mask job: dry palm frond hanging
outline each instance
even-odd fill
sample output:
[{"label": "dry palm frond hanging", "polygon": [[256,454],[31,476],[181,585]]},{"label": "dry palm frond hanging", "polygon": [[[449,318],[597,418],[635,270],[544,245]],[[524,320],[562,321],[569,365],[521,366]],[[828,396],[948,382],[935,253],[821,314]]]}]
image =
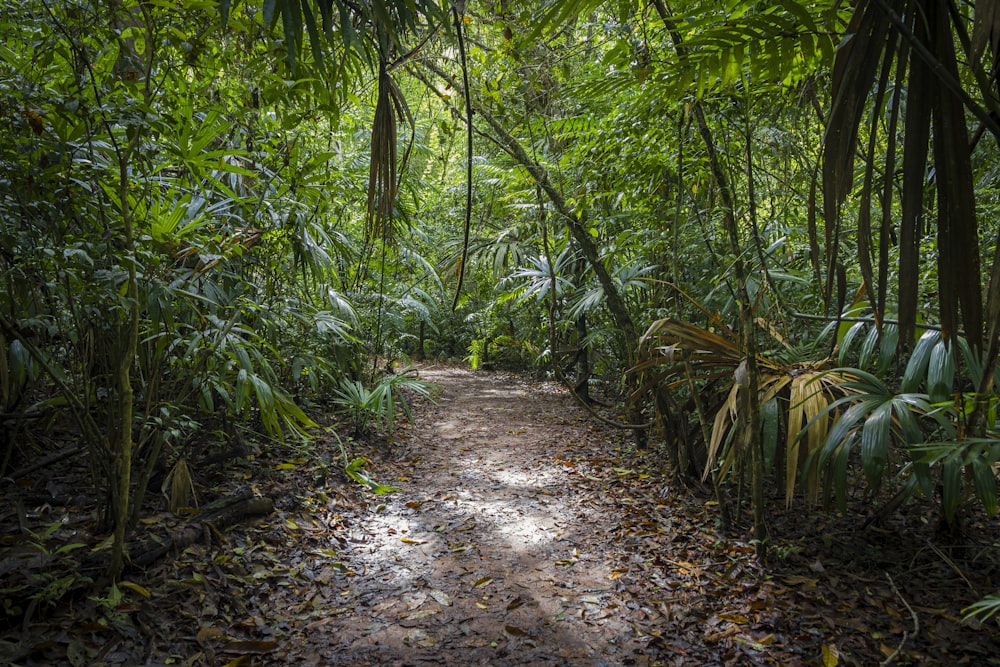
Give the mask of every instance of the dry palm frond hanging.
[{"label": "dry palm frond hanging", "polygon": [[402,117],[412,124],[410,112],[400,89],[389,73],[384,60],[379,67],[377,99],[371,137],[371,152],[368,191],[366,237],[370,239],[381,239],[388,245],[392,245],[398,235],[397,217],[393,214],[399,187],[398,172],[404,168],[409,149],[404,154],[402,163],[398,163],[397,134],[397,121]]},{"label": "dry palm frond hanging", "polygon": [[[982,348],[984,320],[975,183],[966,115],[975,116],[985,129],[1000,137],[1000,125],[989,111],[991,93],[974,99],[975,87],[965,85],[988,45],[997,44],[1000,28],[995,1],[975,3],[975,38],[972,53],[967,52],[961,13],[949,0],[859,0],[832,69],[833,100],[823,151],[824,203],[827,230],[828,277],[835,274],[841,207],[854,189],[855,162],[861,130],[866,127],[869,138],[863,153],[864,180],[859,194],[858,231],[860,264],[868,297],[881,324],[887,311],[887,275],[891,274],[889,244],[895,242],[892,201],[900,166],[902,177],[899,220],[898,309],[901,346],[908,349],[914,345],[919,304],[919,277],[923,269],[920,242],[931,197],[927,185],[932,182],[937,194],[936,216],[928,226],[936,228],[939,316],[945,335],[949,338],[963,329],[972,346]],[[870,209],[877,194],[875,176],[881,172],[881,225],[876,235]],[[896,165],[897,143],[901,141],[902,164]],[[829,302],[832,282],[829,277],[825,295]],[[880,142],[885,134],[885,155],[880,154]],[[881,129],[888,115],[888,131]],[[997,69],[990,59],[991,73]]]}]

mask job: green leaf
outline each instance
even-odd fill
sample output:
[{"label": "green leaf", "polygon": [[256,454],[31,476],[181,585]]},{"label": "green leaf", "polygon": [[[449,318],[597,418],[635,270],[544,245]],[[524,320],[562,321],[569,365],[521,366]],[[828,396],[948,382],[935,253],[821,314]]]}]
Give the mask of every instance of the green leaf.
[{"label": "green leaf", "polygon": [[970,463],[971,470],[978,498],[983,504],[988,516],[993,517],[997,511],[997,481],[990,462],[977,455]]},{"label": "green leaf", "polygon": [[779,425],[779,414],[777,397],[774,397],[761,406],[761,422],[763,455],[765,472],[770,471],[773,467],[776,455],[778,439]]},{"label": "green leaf", "polygon": [[989,595],[962,610],[965,615],[962,620],[968,619],[971,617],[981,615],[983,620],[987,620],[999,612],[1000,612],[1000,592]]},{"label": "green leaf", "polygon": [[879,354],[876,366],[879,376],[884,376],[889,370],[897,348],[899,336],[899,330],[898,325],[893,324],[889,324],[884,327],[879,350]]},{"label": "green leaf", "polygon": [[363,466],[368,463],[367,459],[363,457],[358,457],[345,466],[345,472],[351,479],[360,484],[367,487],[377,495],[383,495],[400,491],[401,489],[381,484],[375,481],[362,470]]},{"label": "green leaf", "polygon": [[946,519],[949,523],[953,521],[961,501],[962,492],[962,460],[956,456],[951,456],[944,463],[942,477],[942,503]]},{"label": "green leaf", "polygon": [[323,62],[322,44],[320,40],[319,29],[314,14],[310,5],[310,0],[305,0],[302,4],[304,22],[309,36],[310,44],[313,55],[314,61],[318,64]]},{"label": "green leaf", "polygon": [[945,340],[940,340],[934,346],[929,358],[927,375],[928,393],[931,403],[941,403],[949,400],[952,396],[955,373],[954,358],[951,348]]},{"label": "green leaf", "polygon": [[925,377],[931,353],[934,348],[941,339],[941,332],[928,330],[921,336],[916,345],[907,364],[901,384],[901,391],[907,393],[915,392],[919,387],[920,383]]},{"label": "green leaf", "polygon": [[862,467],[868,481],[873,487],[878,485],[887,461],[892,410],[892,403],[882,403],[876,407],[866,419],[862,428],[861,441],[861,453]]},{"label": "green leaf", "polygon": [[838,361],[843,366],[846,362],[846,358],[855,337],[864,329],[865,322],[857,322],[848,328],[840,342]]},{"label": "green leaf", "polygon": [[284,0],[281,6],[283,27],[286,55],[290,72],[293,77],[297,75],[298,67],[298,59],[302,37],[302,18],[299,0]]},{"label": "green leaf", "polygon": [[263,23],[266,29],[270,29],[274,25],[275,16],[276,0],[264,0],[262,9],[263,15]]},{"label": "green leaf", "polygon": [[859,356],[859,367],[864,368],[870,367],[872,363],[872,358],[878,341],[879,335],[877,327],[873,326],[869,331],[862,344]]},{"label": "green leaf", "polygon": [[852,449],[857,439],[855,432],[842,443],[838,449],[832,465],[832,480],[835,487],[835,493],[838,508],[843,512],[847,513],[847,506],[848,466]]}]

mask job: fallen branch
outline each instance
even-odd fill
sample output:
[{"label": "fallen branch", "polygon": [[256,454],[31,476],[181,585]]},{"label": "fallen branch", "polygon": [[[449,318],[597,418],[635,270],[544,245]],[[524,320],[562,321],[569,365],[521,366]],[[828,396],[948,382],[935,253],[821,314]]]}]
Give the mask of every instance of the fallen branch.
[{"label": "fallen branch", "polygon": [[2,479],[14,481],[40,469],[46,468],[55,463],[72,457],[87,450],[85,446],[82,445],[66,449],[43,458],[28,466],[12,472]]},{"label": "fallen branch", "polygon": [[919,619],[916,613],[898,589],[890,575],[886,572],[886,576],[893,591],[902,602],[910,614],[914,625],[912,635],[904,630],[902,639],[896,649],[885,660],[880,663],[880,667],[887,667],[893,663],[900,653],[909,639],[916,637],[919,631]]},{"label": "fallen branch", "polygon": [[254,497],[249,491],[238,495],[226,497],[209,504],[197,515],[177,530],[169,532],[167,537],[148,541],[141,546],[130,549],[132,556],[128,565],[128,569],[134,569],[148,567],[172,551],[181,550],[196,542],[208,533],[225,529],[248,517],[269,515],[273,510],[273,502],[268,498]]}]

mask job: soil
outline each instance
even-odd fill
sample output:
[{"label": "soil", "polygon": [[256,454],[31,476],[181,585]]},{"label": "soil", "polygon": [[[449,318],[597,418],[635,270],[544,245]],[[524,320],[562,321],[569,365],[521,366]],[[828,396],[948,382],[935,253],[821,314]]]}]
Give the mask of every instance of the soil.
[{"label": "soil", "polygon": [[[597,423],[559,386],[510,373],[487,373],[440,365],[422,367],[420,376],[443,387],[435,402],[412,400],[414,420],[380,443],[353,443],[351,450],[367,455],[366,475],[400,490],[379,496],[343,476],[341,452],[333,435],[304,448],[261,448],[237,469],[193,471],[203,490],[232,484],[274,500],[275,512],[261,520],[209,535],[144,571],[132,571],[114,600],[97,581],[88,594],[72,593],[53,605],[38,604],[31,618],[0,635],[0,665],[425,665],[835,665],[1000,664],[1000,635],[994,622],[961,621],[961,609],[998,587],[995,520],[976,523],[961,546],[932,541],[933,527],[920,512],[908,512],[881,526],[864,528],[858,514],[841,518],[810,511],[772,512],[772,556],[762,564],[746,540],[748,509],[731,535],[719,531],[714,499],[698,489],[674,488],[656,447],[637,449],[629,432]],[[149,530],[179,520],[160,513],[145,518]]]},{"label": "soil", "polygon": [[365,524],[349,562],[365,583],[350,593],[350,607],[294,655],[297,661],[326,646],[316,657],[321,661],[381,664],[616,664],[642,653],[647,640],[632,630],[625,599],[616,589],[615,570],[628,560],[613,544],[622,519],[620,511],[602,493],[599,479],[589,479],[595,454],[608,446],[607,433],[597,428],[563,391],[552,385],[454,368],[428,368],[420,376],[445,388],[436,405],[424,410],[411,430],[404,456],[395,466],[397,483],[409,490],[387,498]]}]

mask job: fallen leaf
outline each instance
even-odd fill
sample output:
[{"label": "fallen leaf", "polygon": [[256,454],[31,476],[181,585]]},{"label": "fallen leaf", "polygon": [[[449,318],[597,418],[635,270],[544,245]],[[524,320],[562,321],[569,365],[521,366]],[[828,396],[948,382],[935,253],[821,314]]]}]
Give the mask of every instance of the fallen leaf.
[{"label": "fallen leaf", "polygon": [[127,588],[138,594],[146,599],[151,599],[151,592],[146,588],[140,585],[130,581],[122,581],[118,583],[119,587]]},{"label": "fallen leaf", "polygon": [[737,624],[742,625],[748,624],[750,622],[748,618],[739,614],[722,613],[717,616],[721,619]]},{"label": "fallen leaf", "polygon": [[425,541],[417,540],[409,538],[401,538],[401,542],[405,544],[417,545],[426,543]]},{"label": "fallen leaf", "polygon": [[210,626],[200,628],[196,636],[196,640],[198,644],[204,646],[206,643],[220,639],[226,635],[221,629]]},{"label": "fallen leaf", "polygon": [[265,654],[275,651],[278,647],[278,643],[274,641],[260,640],[246,640],[242,641],[232,641],[225,644],[221,650],[221,652],[229,654]]},{"label": "fallen leaf", "polygon": [[505,631],[509,634],[522,637],[525,636],[529,636],[527,632],[515,626],[509,625],[505,625]]},{"label": "fallen leaf", "polygon": [[515,598],[507,605],[506,610],[509,611],[516,609],[523,605],[524,603],[521,597],[519,596]]},{"label": "fallen leaf", "polygon": [[797,575],[782,576],[781,578],[784,582],[790,585],[801,585],[807,588],[815,587],[818,582],[816,579]]},{"label": "fallen leaf", "polygon": [[474,588],[479,588],[487,585],[493,581],[493,578],[489,576],[484,576],[475,582]]},{"label": "fallen leaf", "polygon": [[443,606],[451,606],[452,602],[449,596],[444,592],[438,589],[431,589],[429,592],[430,596]]},{"label": "fallen leaf", "polygon": [[824,644],[821,649],[822,653],[822,662],[824,667],[836,667],[839,663],[839,652],[836,646],[832,644]]}]

